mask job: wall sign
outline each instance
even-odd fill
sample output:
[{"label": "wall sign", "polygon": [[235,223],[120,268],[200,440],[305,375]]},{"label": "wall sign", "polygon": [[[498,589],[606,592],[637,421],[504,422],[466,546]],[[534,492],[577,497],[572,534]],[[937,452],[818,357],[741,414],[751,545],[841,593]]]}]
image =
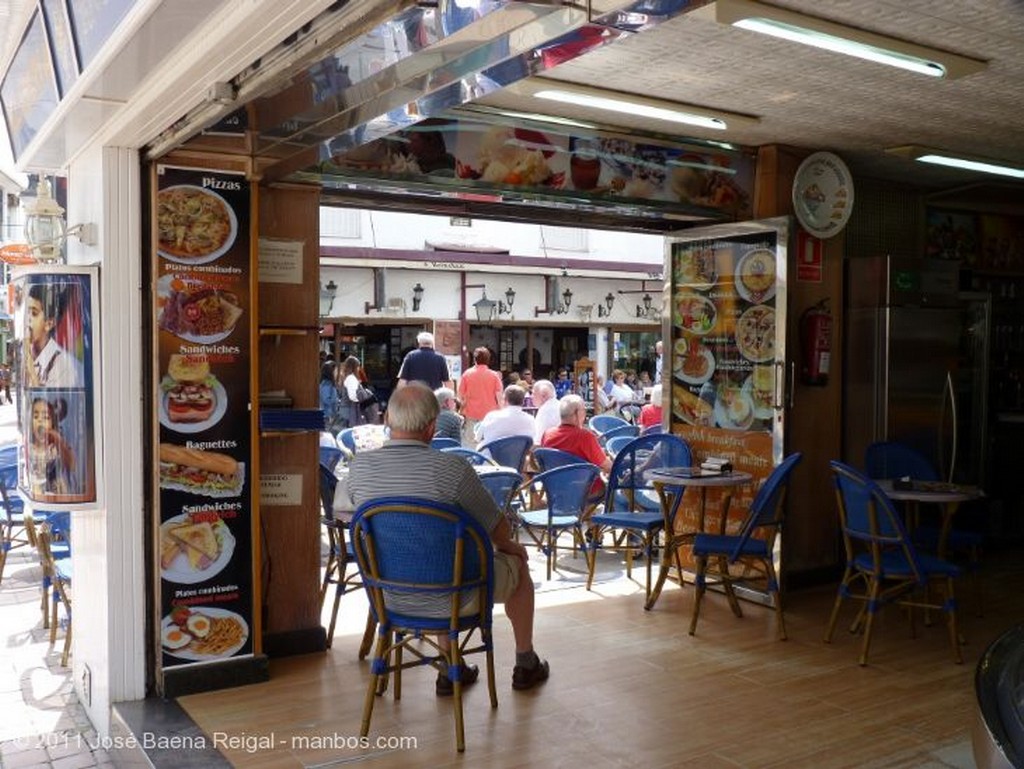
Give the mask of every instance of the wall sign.
[{"label": "wall sign", "polygon": [[159,480],[156,531],[158,539],[160,670],[236,658],[253,654],[252,453],[249,425],[250,383],[250,185],[244,176],[207,170],[158,167],[156,183],[155,220],[156,225],[155,288],[156,421],[160,424],[158,454]]}]

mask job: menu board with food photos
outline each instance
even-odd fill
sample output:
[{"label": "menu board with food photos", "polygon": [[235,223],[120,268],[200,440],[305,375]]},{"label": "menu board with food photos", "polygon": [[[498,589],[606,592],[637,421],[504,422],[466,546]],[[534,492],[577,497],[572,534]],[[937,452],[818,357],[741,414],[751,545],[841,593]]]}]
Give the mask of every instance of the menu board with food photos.
[{"label": "menu board with food photos", "polygon": [[253,570],[251,505],[252,453],[250,434],[250,186],[244,175],[160,166],[157,170],[154,216],[155,262],[155,350],[158,370],[154,382],[155,420],[159,426],[158,550],[160,585],[161,668],[208,663],[253,654]]},{"label": "menu board with food photos", "polygon": [[[690,443],[696,463],[710,456],[727,458],[735,470],[752,473],[754,484],[736,489],[730,507],[730,519],[743,520],[759,484],[781,459],[783,416],[776,385],[784,370],[785,324],[786,220],[704,228],[669,240],[667,269],[671,279],[669,359],[671,363],[670,390],[664,402],[671,404],[670,429]],[[705,530],[717,532],[722,513],[715,494],[709,495]],[[679,512],[694,519],[681,521],[680,526],[697,526],[698,512],[694,509]]]}]

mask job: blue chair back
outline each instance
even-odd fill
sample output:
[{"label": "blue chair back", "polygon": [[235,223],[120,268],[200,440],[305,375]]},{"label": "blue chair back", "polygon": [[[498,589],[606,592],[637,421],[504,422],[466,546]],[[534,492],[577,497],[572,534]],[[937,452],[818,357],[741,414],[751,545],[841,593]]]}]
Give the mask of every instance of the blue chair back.
[{"label": "blue chair back", "polygon": [[445,453],[453,454],[463,458],[471,464],[476,465],[495,464],[489,457],[475,450],[459,446],[460,447],[446,448],[441,450]]},{"label": "blue chair back", "polygon": [[319,446],[319,463],[333,473],[339,461],[342,459],[343,453],[341,449],[328,446]]},{"label": "blue chair back", "polygon": [[523,481],[521,473],[505,470],[499,471],[482,473],[479,477],[484,486],[491,495],[499,508],[503,512],[507,513],[513,496]]},{"label": "blue chair back", "polygon": [[751,504],[748,516],[743,525],[735,548],[729,559],[735,562],[743,552],[747,542],[755,530],[772,527],[777,530],[782,523],[784,512],[784,501],[790,478],[795,467],[802,459],[802,452],[795,452],[783,460],[766,479]]},{"label": "blue chair back", "polygon": [[630,423],[621,417],[613,414],[599,414],[591,417],[588,423],[589,429],[598,434],[601,435],[614,428],[628,425]]},{"label": "blue chair back", "polygon": [[640,435],[646,435],[664,433],[664,428],[662,424],[658,423],[659,424],[653,424],[646,427],[641,428]]},{"label": "blue chair back", "polygon": [[333,506],[337,483],[337,479],[332,469],[321,463],[319,466],[319,491],[322,508],[323,518],[328,521],[333,520]]},{"label": "blue chair back", "polygon": [[448,448],[457,448],[461,447],[461,443],[453,438],[441,436],[439,437],[434,437],[430,443],[430,447],[434,449],[440,450]]},{"label": "blue chair back", "polygon": [[618,435],[606,440],[604,448],[606,452],[613,457],[619,453],[624,447],[634,440],[634,437],[629,435]]},{"label": "blue chair back", "polygon": [[532,436],[515,435],[499,438],[478,446],[477,450],[490,458],[499,465],[513,468],[519,472],[523,471],[527,455],[533,444]]},{"label": "blue chair back", "polygon": [[355,454],[357,449],[354,438],[353,432],[354,428],[349,427],[342,430],[336,435],[337,444],[352,454]]},{"label": "blue chair back", "polygon": [[[916,551],[910,541],[901,516],[883,490],[873,481],[849,465],[833,460],[830,464],[836,489],[842,530],[846,546],[848,561],[852,561],[865,548],[872,562],[872,571],[880,575],[884,573],[882,557],[895,555],[902,566],[913,570],[915,581],[924,583],[923,573]],[[855,550],[855,543],[860,543],[861,547]]]},{"label": "blue chair back", "polygon": [[[493,551],[489,535],[478,522],[459,507],[411,497],[391,497],[372,500],[359,507],[350,526],[353,547],[364,585],[371,599],[371,606],[383,633],[393,626],[429,629],[462,629],[476,625],[489,627],[492,615],[493,593]],[[463,603],[474,595],[479,597],[477,608],[469,615],[461,615],[456,602]]]},{"label": "blue chair back", "polygon": [[0,469],[4,469],[17,466],[18,454],[19,445],[15,444],[0,447]]},{"label": "blue chair back", "polygon": [[637,492],[654,490],[655,486],[644,477],[647,471],[668,467],[690,467],[693,463],[691,449],[685,440],[673,434],[662,433],[633,438],[616,454],[610,471],[605,503],[606,512],[638,509],[651,510],[661,510],[656,496],[645,497]]},{"label": "blue chair back", "polygon": [[600,469],[591,463],[579,462],[575,464],[561,466],[536,474],[530,481],[535,486],[542,486],[546,497],[546,505],[550,516],[581,516],[586,508],[591,487],[600,474]]},{"label": "blue chair back", "polygon": [[599,443],[606,444],[609,439],[623,436],[633,438],[637,437],[640,433],[640,429],[637,425],[631,424],[625,424],[610,429],[603,433],[599,437]]},{"label": "blue chair back", "polygon": [[582,461],[580,457],[574,454],[554,448],[538,447],[533,450],[533,459],[539,469],[543,472],[561,466],[580,463]]},{"label": "blue chair back", "polygon": [[934,481],[940,480],[939,475],[926,457],[915,449],[899,442],[875,442],[868,446],[865,453],[865,472],[870,479],[889,479],[907,477],[917,480]]}]

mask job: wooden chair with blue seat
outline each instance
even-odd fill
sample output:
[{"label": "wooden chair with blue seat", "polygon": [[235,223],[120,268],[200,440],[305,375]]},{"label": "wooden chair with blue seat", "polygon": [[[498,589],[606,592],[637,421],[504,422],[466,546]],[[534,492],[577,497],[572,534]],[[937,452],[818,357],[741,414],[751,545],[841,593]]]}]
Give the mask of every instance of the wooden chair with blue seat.
[{"label": "wooden chair with blue seat", "polygon": [[51,542],[67,536],[67,532],[61,532],[55,526],[60,519],[53,517],[38,528],[37,535],[37,548],[42,568],[52,586],[51,614],[49,622],[51,646],[55,645],[57,630],[59,624],[59,607],[63,605],[65,614],[65,637],[61,660],[61,665],[67,668],[72,639],[72,618],[71,603],[72,565],[70,556],[56,559],[51,548]]},{"label": "wooden chair with blue seat", "polygon": [[[322,508],[321,522],[328,535],[328,550],[320,592],[321,612],[330,586],[335,586],[331,617],[326,636],[326,647],[331,649],[341,597],[362,587],[355,561],[351,544],[346,536],[352,514],[336,514],[333,508],[338,479],[330,469],[322,463],[319,468],[319,485]],[[370,651],[375,625],[372,614],[368,614],[367,623],[359,650],[359,659],[365,658]]]},{"label": "wooden chair with blue seat", "polygon": [[[650,470],[669,467],[689,467],[692,463],[692,451],[684,439],[670,434],[659,434],[633,438],[616,453],[609,475],[603,511],[595,513],[589,521],[594,528],[593,541],[598,549],[617,549],[625,551],[627,579],[631,577],[634,550],[642,550],[646,560],[645,604],[650,597],[651,587],[652,557],[656,539],[664,527],[664,518],[659,497],[653,485],[646,480],[645,473]],[[591,589],[597,557],[589,559],[587,589]],[[610,535],[608,544],[604,543],[606,534]]]},{"label": "wooden chair with blue seat", "polygon": [[749,511],[738,532],[733,534],[697,533],[692,550],[696,563],[695,593],[689,633],[695,635],[702,602],[709,578],[724,589],[734,614],[738,617],[743,617],[734,588],[736,584],[763,583],[775,609],[777,637],[782,641],[787,638],[779,579],[775,567],[775,546],[784,521],[785,499],[792,472],[802,458],[802,454],[797,452],[787,457],[768,475],[751,504]]},{"label": "wooden chair with blue seat", "polygon": [[501,466],[509,467],[521,473],[524,471],[526,460],[533,445],[533,436],[514,435],[500,438],[478,445],[477,450]]},{"label": "wooden chair with blue seat", "polygon": [[26,528],[24,502],[16,490],[17,466],[10,465],[0,466],[0,502],[2,502],[3,510],[0,516],[0,584],[2,581],[7,558],[12,550],[21,547],[32,546],[32,541],[29,532]]},{"label": "wooden chair with blue seat", "polygon": [[[939,474],[926,457],[915,449],[903,443],[892,441],[879,441],[869,445],[865,452],[865,469],[867,476],[874,480],[906,478],[923,481],[941,481]],[[983,532],[951,526],[946,535],[945,553],[966,557],[966,568],[971,582],[977,616],[982,616],[983,606],[981,583],[977,576],[980,567],[984,536]],[[911,536],[918,546],[929,552],[936,553],[939,547],[942,527],[929,522],[914,520],[908,524]]]},{"label": "wooden chair with blue seat", "polygon": [[[825,643],[831,642],[842,603],[849,597],[862,603],[850,631],[863,633],[859,664],[866,666],[875,616],[886,604],[896,603],[910,608],[911,632],[915,631],[914,608],[937,609],[946,613],[948,632],[955,662],[962,663],[957,617],[954,581],[961,572],[956,565],[935,556],[919,553],[908,534],[902,518],[884,491],[872,480],[855,469],[838,461],[830,461],[847,561],[824,638]],[[932,589],[942,595],[941,603],[931,600]]]},{"label": "wooden chair with blue seat", "polygon": [[584,520],[589,502],[591,488],[600,475],[600,470],[596,465],[579,461],[574,464],[560,466],[537,474],[525,482],[517,492],[523,499],[542,500],[542,506],[518,511],[517,520],[518,528],[526,533],[546,556],[547,579],[551,579],[552,569],[557,560],[557,547],[559,536],[568,532],[572,536],[574,553],[577,548],[583,550],[589,562],[593,555],[584,536]]},{"label": "wooden chair with blue seat", "polygon": [[[363,712],[360,736],[368,736],[375,698],[386,689],[389,674],[394,674],[394,698],[401,699],[402,670],[428,664],[452,681],[456,742],[459,753],[465,750],[462,692],[463,660],[467,655],[484,652],[491,709],[497,708],[494,672],[492,621],[494,583],[492,546],[489,533],[460,507],[413,498],[379,498],[361,505],[352,520],[351,533],[355,555],[379,630]],[[407,661],[402,657],[406,651],[415,659]]]}]

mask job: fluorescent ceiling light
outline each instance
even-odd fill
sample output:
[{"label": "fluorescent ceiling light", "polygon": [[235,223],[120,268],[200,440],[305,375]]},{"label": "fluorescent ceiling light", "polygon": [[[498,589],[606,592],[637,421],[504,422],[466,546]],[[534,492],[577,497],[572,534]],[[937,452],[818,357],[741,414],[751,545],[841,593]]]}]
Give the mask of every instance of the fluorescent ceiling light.
[{"label": "fluorescent ceiling light", "polygon": [[541,87],[532,93],[533,97],[587,108],[619,113],[672,123],[690,125],[715,130],[726,130],[730,124],[744,123],[751,124],[758,122],[759,118],[629,94],[624,94],[572,83],[549,80],[550,85]]},{"label": "fluorescent ceiling light", "polygon": [[1004,165],[991,160],[974,157],[959,156],[939,150],[916,146],[904,146],[886,149],[888,153],[926,163],[1008,177],[1018,179],[1024,179],[1024,168]]},{"label": "fluorescent ceiling light", "polygon": [[715,14],[718,22],[830,51],[871,61],[933,77],[955,78],[983,70],[987,66],[985,62],[891,37],[867,31],[750,0],[717,0]]}]

